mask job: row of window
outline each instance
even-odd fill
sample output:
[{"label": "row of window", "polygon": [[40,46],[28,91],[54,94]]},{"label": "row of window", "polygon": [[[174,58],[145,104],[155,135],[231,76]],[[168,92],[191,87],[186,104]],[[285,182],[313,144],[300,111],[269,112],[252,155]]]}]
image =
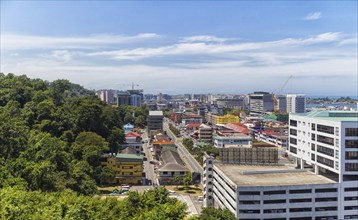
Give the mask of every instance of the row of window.
[{"label": "row of window", "polygon": [[324,154],[328,156],[334,157],[332,156],[334,156],[334,150],[323,146],[317,145],[317,152]]},{"label": "row of window", "polygon": [[318,155],[317,156],[317,162],[318,162],[324,165],[328,166],[332,168],[334,167],[334,161],[330,159],[325,158]]},{"label": "row of window", "polygon": [[[313,208],[309,207],[305,207],[303,208],[289,208],[289,212],[291,213],[298,212],[311,212]],[[335,206],[331,207],[317,207],[314,209],[316,212],[333,211],[337,211],[338,208]],[[244,214],[260,214],[260,210],[258,209],[241,209],[240,208],[239,213]],[[265,209],[264,208],[263,213],[286,213],[286,209]],[[352,206],[353,208],[357,206]],[[351,209],[346,209],[349,210],[353,210]]]},{"label": "row of window", "polygon": [[[289,190],[289,194],[297,194],[312,193],[312,189],[297,189],[293,190]],[[333,192],[337,192],[337,188],[318,188],[314,190],[316,194],[317,193],[322,193]],[[263,195],[275,195],[286,194],[286,190],[275,190],[273,191],[265,191],[264,190]],[[240,190],[239,195],[260,195],[260,191],[241,191]]]},{"label": "row of window", "polygon": [[358,152],[349,152],[349,151],[345,153],[345,159],[348,160],[357,160],[358,158]]},{"label": "row of window", "polygon": [[324,136],[320,135],[317,135],[317,142],[323,143],[329,145],[334,146],[334,138]]},{"label": "row of window", "polygon": [[345,163],[345,170],[348,171],[358,171],[358,163]]}]

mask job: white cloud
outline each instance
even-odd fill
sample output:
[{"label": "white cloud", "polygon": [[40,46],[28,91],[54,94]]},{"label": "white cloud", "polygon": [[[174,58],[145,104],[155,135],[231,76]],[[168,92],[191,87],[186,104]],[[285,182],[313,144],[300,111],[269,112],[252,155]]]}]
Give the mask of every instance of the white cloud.
[{"label": "white cloud", "polygon": [[181,42],[211,42],[222,43],[231,39],[225,38],[220,38],[215,36],[205,35],[196,35],[198,36],[194,36],[186,37],[182,38]]},{"label": "white cloud", "polygon": [[[298,38],[289,38],[272,41],[251,42],[217,41],[200,41],[184,42],[180,39],[176,42],[156,47],[139,47],[135,44],[131,45],[132,49],[112,50],[106,50],[107,46],[113,47],[113,37],[102,35],[83,37],[87,42],[77,49],[67,49],[75,42],[69,37],[57,47],[44,49],[41,45],[35,50],[22,52],[20,49],[7,51],[1,50],[2,57],[1,72],[13,72],[19,74],[27,74],[31,77],[39,77],[50,81],[60,78],[66,78],[90,88],[115,88],[115,82],[135,82],[141,85],[146,92],[162,92],[179,93],[183,91],[194,92],[226,92],[230,91],[249,92],[259,89],[272,91],[284,81],[289,74],[297,78],[293,92],[300,92],[320,94],[320,91],[332,91],[334,83],[345,86],[336,86],[333,93],[339,94],[353,94],[358,89],[354,83],[357,71],[357,53],[355,48],[339,46],[353,41],[353,35],[348,36],[337,32],[329,32],[317,35]],[[160,35],[148,35],[144,36],[134,35],[142,42],[149,42]],[[22,54],[16,58],[9,55],[14,52]],[[105,43],[100,44],[99,39],[104,40]],[[123,40],[114,41],[125,43]],[[224,78],[225,86],[221,83]],[[133,42],[133,38],[127,42]],[[54,45],[52,39],[50,45]],[[59,38],[56,42],[61,42]]]},{"label": "white cloud", "polygon": [[215,55],[232,56],[232,53],[241,53],[245,51],[272,50],[287,50],[294,47],[299,47],[317,44],[327,43],[339,41],[341,38],[339,32],[330,32],[306,38],[289,38],[275,41],[257,42],[253,42],[230,44],[208,44],[204,42],[181,43],[153,48],[139,48],[124,50],[103,51],[88,53],[88,56],[108,57],[108,58],[116,60],[137,60],[154,57],[159,57],[179,55]]},{"label": "white cloud", "polygon": [[126,44],[135,42],[146,41],[153,39],[160,38],[161,36],[157,34],[153,33],[143,33],[138,35],[130,36],[118,35],[106,34],[86,36],[66,37],[39,36],[28,35],[8,34],[1,34],[1,50],[28,49],[55,49],[59,48],[64,49],[90,49],[94,47],[115,44]]},{"label": "white cloud", "polygon": [[322,13],[320,12],[313,12],[306,15],[306,16],[301,19],[305,20],[317,20],[322,18]]}]

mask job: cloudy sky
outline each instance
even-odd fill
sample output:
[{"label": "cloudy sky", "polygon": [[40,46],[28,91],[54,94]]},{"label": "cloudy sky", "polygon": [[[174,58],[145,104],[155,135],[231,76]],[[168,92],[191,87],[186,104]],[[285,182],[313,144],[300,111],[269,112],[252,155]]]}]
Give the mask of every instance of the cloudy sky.
[{"label": "cloudy sky", "polygon": [[358,69],[357,56],[358,26],[357,1],[169,1],[1,1],[1,72],[7,73],[26,74],[30,77],[46,79],[50,81],[60,78],[68,79],[91,89],[113,88],[118,89],[127,89],[124,85],[133,82],[137,84],[148,93],[162,92],[171,94],[186,93],[246,93],[259,90],[271,92],[279,90],[289,76],[293,76],[282,92],[303,93],[310,95],[357,95]]}]

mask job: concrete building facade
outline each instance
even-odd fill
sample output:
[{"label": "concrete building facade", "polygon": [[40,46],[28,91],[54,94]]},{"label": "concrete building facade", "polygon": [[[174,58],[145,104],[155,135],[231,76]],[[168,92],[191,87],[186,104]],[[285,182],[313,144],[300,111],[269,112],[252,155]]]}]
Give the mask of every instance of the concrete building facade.
[{"label": "concrete building facade", "polygon": [[287,94],[287,112],[290,113],[305,113],[306,111],[306,96],[303,94]]},{"label": "concrete building facade", "polygon": [[163,130],[163,117],[164,119],[163,112],[161,111],[149,111],[148,119],[147,120],[148,132],[150,132],[152,130]]},{"label": "concrete building facade", "polygon": [[254,92],[254,93],[249,95],[250,101],[250,111],[253,112],[257,113],[272,112],[274,111],[274,106],[273,95],[266,92]]}]

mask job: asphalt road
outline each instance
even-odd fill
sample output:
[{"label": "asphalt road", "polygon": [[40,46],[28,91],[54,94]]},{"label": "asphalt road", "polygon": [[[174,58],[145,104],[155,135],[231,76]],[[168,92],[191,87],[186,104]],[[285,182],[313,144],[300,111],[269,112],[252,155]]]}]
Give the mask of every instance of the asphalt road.
[{"label": "asphalt road", "polygon": [[[143,146],[143,150],[145,154],[145,157],[147,157],[147,159],[148,160],[144,161],[144,171],[146,175],[146,179],[150,180],[151,183],[157,183],[158,185],[158,181],[155,173],[154,172],[154,165],[149,163],[151,162],[149,161],[153,160],[152,155],[152,153],[148,147],[149,147],[149,143],[144,143]],[[145,131],[142,135],[142,140],[148,140],[148,136],[146,132]]]},{"label": "asphalt road", "polygon": [[203,169],[199,163],[196,160],[183,145],[182,142],[182,138],[178,138],[170,131],[169,126],[167,120],[169,119],[165,119],[163,122],[163,128],[167,133],[168,136],[173,139],[178,147],[178,152],[181,157],[184,161],[190,168],[193,172],[200,173],[201,177],[203,174]]}]

